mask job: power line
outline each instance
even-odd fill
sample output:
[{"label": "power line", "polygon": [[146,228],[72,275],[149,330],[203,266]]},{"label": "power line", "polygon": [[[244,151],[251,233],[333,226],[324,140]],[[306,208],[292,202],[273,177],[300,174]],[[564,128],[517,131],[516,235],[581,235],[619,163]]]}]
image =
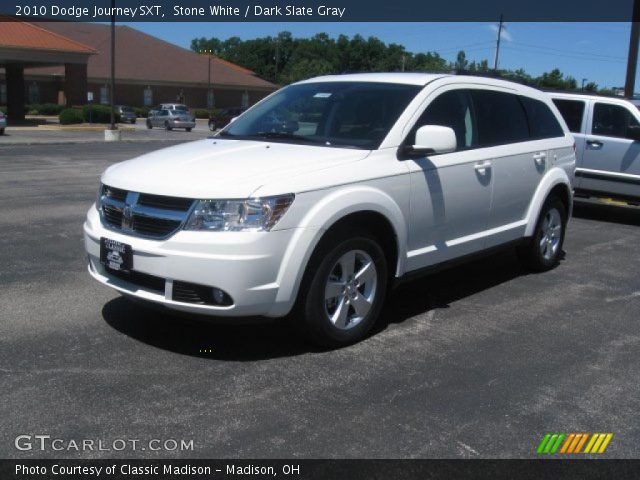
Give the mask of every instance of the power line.
[{"label": "power line", "polygon": [[503,48],[514,51],[543,55],[565,58],[569,58],[574,59],[588,61],[594,61],[610,63],[626,63],[622,60],[607,59],[589,56],[587,53],[581,56],[544,51],[530,50],[531,49],[515,46],[516,47],[508,46],[504,46]]},{"label": "power line", "polygon": [[625,60],[625,57],[614,56],[605,54],[601,54],[589,52],[589,53],[582,52],[575,50],[571,50],[559,49],[551,47],[535,45],[521,42],[517,41],[513,41],[509,43],[525,46],[532,48],[542,49],[546,51],[551,50],[549,51],[559,52],[564,54],[568,54],[587,55],[593,57],[598,57],[614,59],[619,60]]}]

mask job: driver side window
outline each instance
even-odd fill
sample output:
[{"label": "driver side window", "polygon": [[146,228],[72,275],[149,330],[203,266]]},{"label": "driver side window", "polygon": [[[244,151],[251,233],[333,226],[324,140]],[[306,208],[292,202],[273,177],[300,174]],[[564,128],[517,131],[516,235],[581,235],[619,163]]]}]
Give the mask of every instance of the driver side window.
[{"label": "driver side window", "polygon": [[631,112],[622,106],[602,103],[596,103],[594,107],[592,130],[592,134],[612,137],[627,138],[627,131],[629,127],[636,127],[640,126],[638,122]]},{"label": "driver side window", "polygon": [[471,96],[468,90],[451,90],[440,95],[429,104],[414,126],[408,138],[408,143],[415,144],[415,133],[421,126],[428,125],[437,125],[452,128],[456,136],[457,144],[456,151],[472,148],[477,146],[477,129],[474,116]]}]

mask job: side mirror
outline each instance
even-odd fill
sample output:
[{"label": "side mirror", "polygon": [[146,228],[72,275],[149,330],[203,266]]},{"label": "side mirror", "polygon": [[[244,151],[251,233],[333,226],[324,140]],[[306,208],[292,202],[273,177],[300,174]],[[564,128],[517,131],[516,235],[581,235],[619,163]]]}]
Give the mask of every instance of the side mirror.
[{"label": "side mirror", "polygon": [[640,141],[640,126],[628,126],[626,134],[626,138],[636,141]]},{"label": "side mirror", "polygon": [[421,127],[416,131],[415,138],[415,144],[409,147],[408,153],[415,155],[423,155],[449,153],[455,151],[457,147],[457,141],[455,133],[452,128],[438,125],[426,125]]}]

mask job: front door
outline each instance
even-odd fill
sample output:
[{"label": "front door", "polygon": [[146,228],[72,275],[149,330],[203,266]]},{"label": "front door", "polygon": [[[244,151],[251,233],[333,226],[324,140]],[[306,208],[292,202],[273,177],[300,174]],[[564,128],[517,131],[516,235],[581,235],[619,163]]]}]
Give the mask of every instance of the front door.
[{"label": "front door", "polygon": [[411,230],[409,242],[408,265],[410,271],[481,250],[484,245],[483,232],[486,228],[489,217],[492,193],[492,167],[490,159],[484,158],[482,151],[472,149],[477,140],[477,134],[471,96],[467,89],[447,90],[430,102],[407,138],[406,143],[413,143],[416,129],[424,125],[439,125],[453,128],[457,139],[457,151],[449,153],[408,160],[411,176]]},{"label": "front door", "polygon": [[617,104],[596,101],[593,106],[589,133],[586,138],[585,148],[582,162],[575,174],[580,177],[579,189],[629,196],[640,197],[640,142],[628,138],[629,128],[640,128],[640,124],[635,113],[625,106]]}]

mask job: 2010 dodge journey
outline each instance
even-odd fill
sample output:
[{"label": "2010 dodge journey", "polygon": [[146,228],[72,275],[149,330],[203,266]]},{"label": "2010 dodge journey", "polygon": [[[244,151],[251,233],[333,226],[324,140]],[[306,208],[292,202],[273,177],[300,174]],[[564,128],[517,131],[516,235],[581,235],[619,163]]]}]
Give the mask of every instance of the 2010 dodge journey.
[{"label": "2010 dodge journey", "polygon": [[377,320],[389,287],[406,275],[500,245],[516,243],[521,258],[535,271],[552,269],[559,262],[566,225],[572,209],[572,187],[575,164],[574,141],[553,103],[540,91],[501,80],[466,76],[398,73],[328,76],[291,84],[259,102],[212,138],[171,147],[111,166],[103,173],[97,203],[89,210],[84,228],[90,275],[124,294],[174,309],[218,316],[260,315],[274,317],[289,315],[318,343],[336,347],[362,339]]}]

